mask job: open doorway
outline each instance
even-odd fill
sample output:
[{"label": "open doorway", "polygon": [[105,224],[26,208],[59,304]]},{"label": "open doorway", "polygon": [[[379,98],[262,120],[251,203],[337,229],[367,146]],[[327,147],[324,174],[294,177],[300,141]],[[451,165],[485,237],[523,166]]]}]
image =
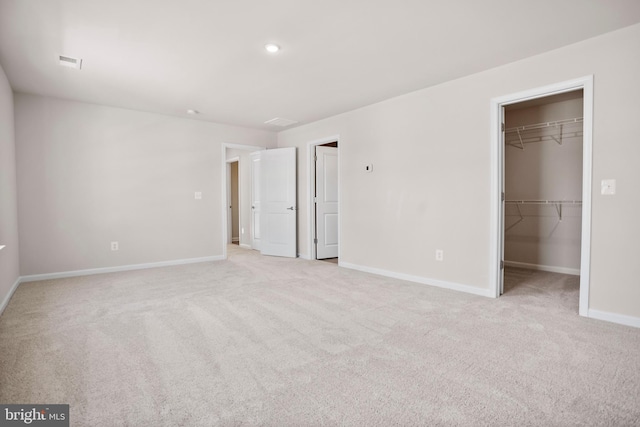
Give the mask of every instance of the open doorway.
[{"label": "open doorway", "polygon": [[[222,221],[222,247],[223,257],[227,258],[227,245],[237,243],[240,248],[252,249],[252,235],[254,231],[252,224],[252,199],[252,181],[251,170],[252,166],[251,153],[264,150],[264,147],[236,144],[222,143],[221,169]],[[237,192],[232,191],[232,174],[231,169],[235,162],[237,166]],[[233,193],[237,193],[237,202],[233,202]],[[237,220],[237,227],[234,226],[234,216]],[[234,211],[233,206],[237,206],[237,216]],[[235,242],[234,237],[238,238]]]},{"label": "open doorway", "polygon": [[310,247],[310,258],[335,263],[339,262],[340,245],[339,195],[339,147],[338,136],[309,143],[310,166],[309,173],[309,182],[310,208],[309,213]]},{"label": "open doorway", "polygon": [[247,249],[259,249],[262,255],[297,257],[296,155],[297,151],[295,147],[266,150],[262,147],[224,143],[222,147],[222,231],[223,258],[227,258],[228,250],[227,246],[234,241],[234,198],[232,171],[233,163],[238,162],[238,180],[237,203],[239,214],[239,247]]},{"label": "open doorway", "polygon": [[589,269],[590,257],[591,154],[592,101],[593,94],[591,77],[581,79],[492,100],[493,113],[497,123],[494,139],[495,167],[494,171],[495,231],[498,239],[492,271],[497,271],[494,282],[496,295],[527,289],[536,292],[549,292],[567,300],[560,304],[588,316]]},{"label": "open doorway", "polygon": [[583,160],[583,89],[572,91],[507,105],[504,109],[505,122],[504,145],[504,282],[503,293],[542,291],[557,301],[562,300],[562,305],[578,312],[581,240]]},{"label": "open doorway", "polygon": [[227,161],[227,175],[228,179],[227,184],[228,218],[228,239],[226,243],[240,245],[240,207],[239,184],[239,158],[235,158]]}]

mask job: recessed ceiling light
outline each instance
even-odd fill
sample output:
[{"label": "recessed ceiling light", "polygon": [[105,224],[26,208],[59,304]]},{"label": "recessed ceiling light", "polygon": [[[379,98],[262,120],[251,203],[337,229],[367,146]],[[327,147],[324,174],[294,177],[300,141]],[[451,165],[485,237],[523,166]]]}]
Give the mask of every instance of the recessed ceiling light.
[{"label": "recessed ceiling light", "polygon": [[187,113],[192,115],[196,115],[200,113],[198,110],[193,109],[189,109],[188,108]]},{"label": "recessed ceiling light", "polygon": [[67,67],[77,69],[81,69],[82,63],[82,59],[70,57],[62,55],[59,55],[59,65]]},{"label": "recessed ceiling light", "polygon": [[275,44],[271,43],[270,44],[266,44],[265,47],[266,50],[271,53],[275,53],[279,51],[281,47]]}]

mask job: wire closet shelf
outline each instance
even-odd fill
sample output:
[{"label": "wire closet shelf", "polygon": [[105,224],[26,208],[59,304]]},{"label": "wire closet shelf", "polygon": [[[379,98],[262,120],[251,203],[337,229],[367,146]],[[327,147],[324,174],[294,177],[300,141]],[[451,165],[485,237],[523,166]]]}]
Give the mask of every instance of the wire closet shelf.
[{"label": "wire closet shelf", "polygon": [[559,222],[562,222],[563,216],[563,206],[567,205],[570,206],[581,206],[583,201],[577,200],[505,200],[505,204],[510,205],[515,205],[517,210],[517,215],[519,218],[516,222],[507,227],[505,231],[509,230],[524,220],[525,216],[522,212],[520,208],[521,205],[551,205],[555,208]]},{"label": "wire closet shelf", "polygon": [[583,117],[578,117],[570,119],[548,122],[509,128],[505,129],[505,144],[523,150],[525,149],[525,144],[549,141],[553,141],[561,146],[565,140],[573,138],[582,138],[583,134],[582,123],[583,125]]}]

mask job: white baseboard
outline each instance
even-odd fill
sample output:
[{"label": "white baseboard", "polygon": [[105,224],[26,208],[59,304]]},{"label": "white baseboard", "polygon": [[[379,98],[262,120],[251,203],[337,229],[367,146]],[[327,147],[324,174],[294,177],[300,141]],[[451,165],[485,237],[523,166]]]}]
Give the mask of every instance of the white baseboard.
[{"label": "white baseboard", "polygon": [[239,240],[239,237],[233,237],[232,240],[232,242],[239,242],[240,238]]},{"label": "white baseboard", "polygon": [[304,254],[298,253],[297,256],[299,258],[307,260],[311,260],[310,256],[308,254]]},{"label": "white baseboard", "polygon": [[15,282],[10,289],[8,293],[3,300],[0,306],[0,316],[3,313],[11,298],[15,292],[21,282],[21,278],[19,277],[18,277]]},{"label": "white baseboard", "polygon": [[508,267],[513,267],[534,270],[550,272],[566,274],[580,276],[580,269],[571,268],[563,267],[534,264],[512,261],[505,260],[504,265]]},{"label": "white baseboard", "polygon": [[365,272],[412,282],[463,292],[487,297],[496,298],[490,290],[462,284],[417,276],[364,266],[339,261],[338,265],[342,267]]},{"label": "white baseboard", "polygon": [[631,316],[624,315],[608,312],[601,311],[599,310],[589,309],[587,317],[600,320],[606,321],[633,327],[640,328],[640,318]]},{"label": "white baseboard", "polygon": [[205,257],[166,261],[150,263],[101,268],[81,270],[42,274],[22,276],[20,279],[20,283],[28,282],[55,279],[108,273],[125,271],[172,266],[204,262],[217,261],[226,259],[222,256],[211,256],[209,257]]},{"label": "white baseboard", "polygon": [[250,249],[252,249],[251,245],[242,243],[240,243],[239,246],[243,248]]}]

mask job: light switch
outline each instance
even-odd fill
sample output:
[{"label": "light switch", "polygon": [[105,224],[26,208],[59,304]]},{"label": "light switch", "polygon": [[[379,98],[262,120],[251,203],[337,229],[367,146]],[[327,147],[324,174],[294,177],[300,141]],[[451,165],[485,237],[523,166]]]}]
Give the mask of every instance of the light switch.
[{"label": "light switch", "polygon": [[198,200],[202,199],[202,192],[195,192],[195,199]]},{"label": "light switch", "polygon": [[614,179],[603,179],[601,182],[601,194],[604,195],[615,195],[616,193],[616,180]]},{"label": "light switch", "polygon": [[373,164],[369,164],[365,165],[365,172],[370,173],[373,171]]}]

